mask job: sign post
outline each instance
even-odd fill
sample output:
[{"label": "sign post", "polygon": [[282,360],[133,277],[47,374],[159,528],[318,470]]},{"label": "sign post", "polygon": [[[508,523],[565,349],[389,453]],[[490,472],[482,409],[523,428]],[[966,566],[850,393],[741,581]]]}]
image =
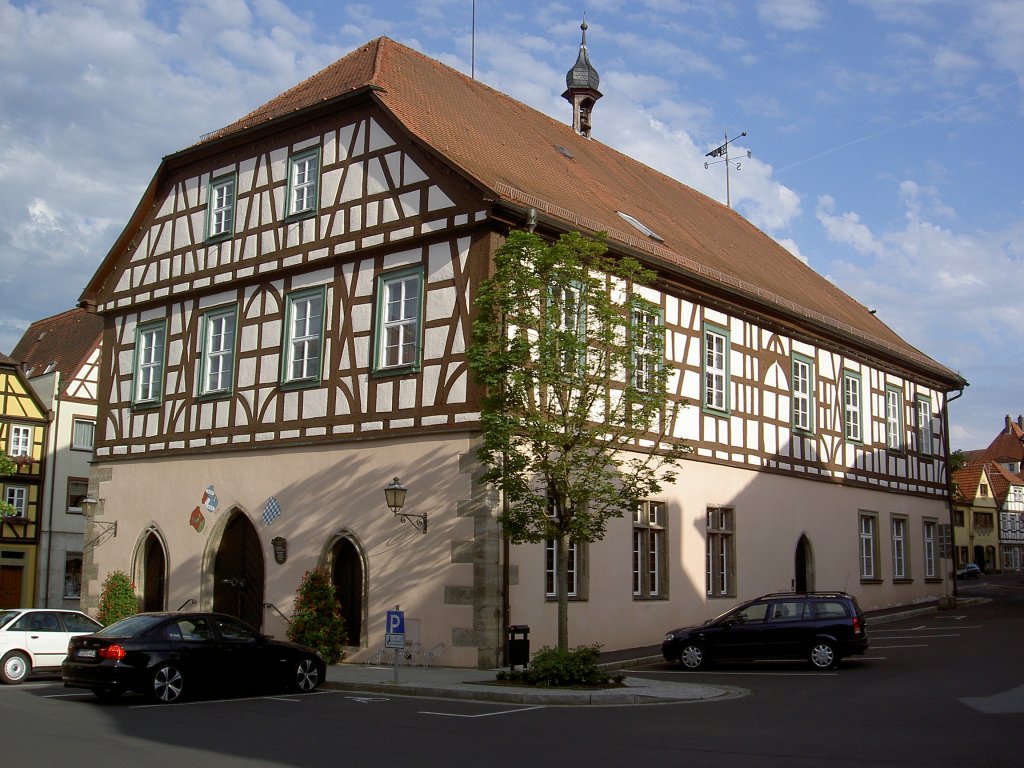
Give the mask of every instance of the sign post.
[{"label": "sign post", "polygon": [[404,614],[396,604],[395,609],[388,611],[386,615],[386,628],[385,647],[394,650],[394,683],[398,684],[398,669],[400,656],[405,647]]}]

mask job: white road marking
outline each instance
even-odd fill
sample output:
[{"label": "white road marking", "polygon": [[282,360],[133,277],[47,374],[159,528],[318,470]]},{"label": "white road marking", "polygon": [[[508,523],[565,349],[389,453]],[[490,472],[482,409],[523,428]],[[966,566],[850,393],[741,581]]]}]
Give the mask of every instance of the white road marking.
[{"label": "white road marking", "polygon": [[524,708],[477,714],[463,714],[439,712],[423,711],[419,712],[419,714],[431,715],[449,717],[454,717],[471,719],[525,712],[545,708],[542,706],[536,706]]}]

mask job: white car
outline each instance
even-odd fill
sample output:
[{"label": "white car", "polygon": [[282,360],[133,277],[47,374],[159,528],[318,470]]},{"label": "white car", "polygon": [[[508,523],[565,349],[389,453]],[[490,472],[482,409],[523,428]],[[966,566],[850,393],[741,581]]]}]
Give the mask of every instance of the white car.
[{"label": "white car", "polygon": [[5,684],[14,685],[19,684],[30,674],[45,673],[60,674],[60,666],[65,659],[69,641],[74,636],[93,633],[103,627],[100,623],[79,611],[52,609],[0,609],[0,680]]}]

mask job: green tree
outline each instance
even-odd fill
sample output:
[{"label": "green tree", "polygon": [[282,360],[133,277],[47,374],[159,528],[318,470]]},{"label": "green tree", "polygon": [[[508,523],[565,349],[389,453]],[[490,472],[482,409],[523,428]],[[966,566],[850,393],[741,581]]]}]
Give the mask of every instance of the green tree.
[{"label": "green tree", "polygon": [[642,287],[652,283],[655,275],[633,258],[610,258],[603,241],[570,232],[551,244],[532,233],[513,231],[495,254],[494,274],[481,285],[468,360],[476,380],[485,388],[481,416],[484,437],[478,456],[486,468],[485,477],[505,494],[501,522],[513,544],[555,540],[558,605],[558,650],[568,651],[568,554],[570,543],[590,543],[603,539],[609,519],[632,513],[638,503],[675,480],[675,468],[687,446],[667,438],[676,414],[669,400],[670,370],[664,364],[664,336],[659,307],[646,298]]},{"label": "green tree", "polygon": [[138,600],[133,582],[123,570],[115,570],[108,574],[103,583],[96,619],[105,626],[127,617],[138,613]]},{"label": "green tree", "polygon": [[296,594],[293,617],[290,621],[287,634],[289,639],[319,651],[328,664],[336,663],[344,657],[343,646],[347,644],[347,636],[341,609],[334,586],[326,569],[318,568],[306,572]]}]

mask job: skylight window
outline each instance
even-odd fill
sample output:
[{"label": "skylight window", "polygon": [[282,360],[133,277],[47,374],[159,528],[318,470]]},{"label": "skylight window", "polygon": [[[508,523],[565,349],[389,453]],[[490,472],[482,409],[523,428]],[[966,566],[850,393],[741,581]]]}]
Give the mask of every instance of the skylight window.
[{"label": "skylight window", "polygon": [[618,215],[638,230],[650,238],[659,242],[664,242],[664,238],[632,216],[621,211],[617,211]]},{"label": "skylight window", "polygon": [[564,156],[568,159],[574,159],[574,156],[570,150],[563,146],[556,143],[554,146],[558,152]]}]

